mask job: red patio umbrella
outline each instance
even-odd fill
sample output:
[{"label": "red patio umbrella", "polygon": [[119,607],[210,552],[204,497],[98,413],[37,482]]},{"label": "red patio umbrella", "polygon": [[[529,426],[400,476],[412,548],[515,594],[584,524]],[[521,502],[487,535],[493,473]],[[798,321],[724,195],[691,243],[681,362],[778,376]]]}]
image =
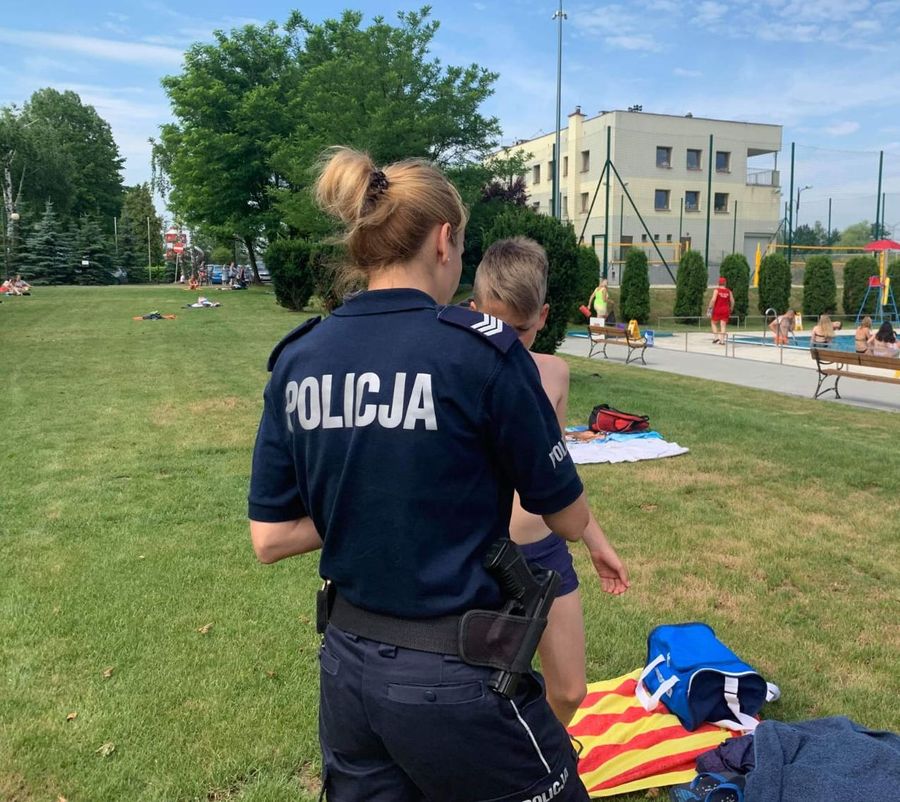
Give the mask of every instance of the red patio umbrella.
[{"label": "red patio umbrella", "polygon": [[900,251],[900,243],[893,240],[886,239],[882,239],[870,243],[864,246],[864,251],[891,251],[895,250]]}]

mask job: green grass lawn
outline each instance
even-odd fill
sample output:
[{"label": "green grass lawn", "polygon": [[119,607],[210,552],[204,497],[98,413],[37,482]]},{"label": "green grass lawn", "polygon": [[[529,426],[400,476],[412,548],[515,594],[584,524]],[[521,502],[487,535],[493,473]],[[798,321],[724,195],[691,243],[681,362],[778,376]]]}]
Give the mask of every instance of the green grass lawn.
[{"label": "green grass lawn", "polygon": [[[270,347],[303,317],[279,309],[266,289],[214,294],[224,305],[216,310],[180,309],[196,296],[172,287],[38,288],[32,297],[5,300],[0,307],[0,407],[5,422],[0,464],[0,800],[92,802],[208,800],[280,801],[316,799],[318,777],[316,636],[311,621],[318,576],[314,557],[263,567],[253,557],[244,516],[249,466]],[[582,422],[597,402],[647,414],[665,436],[691,448],[690,455],[656,462],[582,468],[594,509],[630,568],[634,586],[621,598],[605,597],[591,581],[586,554],[577,553],[586,608],[589,678],[611,678],[642,665],[647,631],[657,623],[702,620],[784,691],[783,701],[767,708],[767,715],[788,720],[844,713],[871,727],[900,729],[900,549],[898,545],[900,416],[773,394],[596,361],[572,359],[571,421]],[[155,309],[179,315],[172,321],[132,321],[132,317]]]}]

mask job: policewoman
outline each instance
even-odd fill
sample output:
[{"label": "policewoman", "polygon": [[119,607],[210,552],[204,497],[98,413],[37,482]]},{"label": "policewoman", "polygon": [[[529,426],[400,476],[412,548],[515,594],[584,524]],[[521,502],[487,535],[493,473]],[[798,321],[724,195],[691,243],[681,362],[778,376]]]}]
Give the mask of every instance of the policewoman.
[{"label": "policewoman", "polygon": [[505,603],[501,586],[483,563],[493,544],[506,538],[514,489],[527,510],[543,516],[551,530],[572,541],[580,538],[588,521],[587,501],[534,364],[513,330],[495,318],[448,304],[458,286],[467,213],[454,186],[430,163],[411,159],[377,169],[366,154],[337,148],[329,153],[315,188],[319,206],[343,222],[349,266],[365,273],[368,290],[350,297],[324,321],[311,320],[287,336],[273,351],[253,460],[249,502],[251,537],[259,558],[268,562],[321,547],[320,575],[331,582],[327,625],[320,654],[320,732],[326,798],[331,802],[443,802],[587,800],[569,738],[547,705],[539,675],[526,670],[512,693],[504,695],[489,687],[494,668],[467,663],[461,654],[485,648],[460,634],[460,617],[471,611],[495,611]]}]

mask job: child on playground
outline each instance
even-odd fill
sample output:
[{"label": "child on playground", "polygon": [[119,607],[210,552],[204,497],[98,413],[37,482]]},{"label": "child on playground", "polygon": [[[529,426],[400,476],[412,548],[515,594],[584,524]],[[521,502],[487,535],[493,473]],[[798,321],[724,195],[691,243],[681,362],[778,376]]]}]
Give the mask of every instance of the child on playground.
[{"label": "child on playground", "polygon": [[[548,702],[564,726],[568,724],[586,694],[585,637],[577,576],[565,540],[549,531],[540,516],[525,512],[516,496],[510,523],[510,535],[520,545],[527,561],[560,572],[561,582],[539,649]],[[495,316],[516,329],[523,345],[530,350],[538,332],[545,324],[549,308],[546,302],[548,264],[545,252],[538,243],[522,236],[493,243],[486,251],[476,273],[472,309]],[[604,591],[617,596],[630,587],[627,570],[592,514],[583,538]],[[554,356],[532,352],[545,391],[556,411],[561,430],[565,430],[569,387],[569,370],[566,361]]]}]

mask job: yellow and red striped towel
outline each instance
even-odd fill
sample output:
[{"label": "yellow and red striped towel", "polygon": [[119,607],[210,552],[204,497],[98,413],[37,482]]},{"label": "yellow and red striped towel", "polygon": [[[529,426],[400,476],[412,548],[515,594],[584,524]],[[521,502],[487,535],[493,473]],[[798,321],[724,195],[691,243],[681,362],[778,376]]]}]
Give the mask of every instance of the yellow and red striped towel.
[{"label": "yellow and red striped towel", "polygon": [[589,684],[587,696],[569,726],[569,733],[583,745],[579,765],[579,773],[592,798],[603,797],[690,781],[696,773],[695,760],[701,754],[714,748],[736,733],[706,723],[693,732],[687,731],[675,716],[668,713],[663,706],[652,712],[645,711],[634,695],[637,679],[640,674],[639,670],[615,679]]}]

